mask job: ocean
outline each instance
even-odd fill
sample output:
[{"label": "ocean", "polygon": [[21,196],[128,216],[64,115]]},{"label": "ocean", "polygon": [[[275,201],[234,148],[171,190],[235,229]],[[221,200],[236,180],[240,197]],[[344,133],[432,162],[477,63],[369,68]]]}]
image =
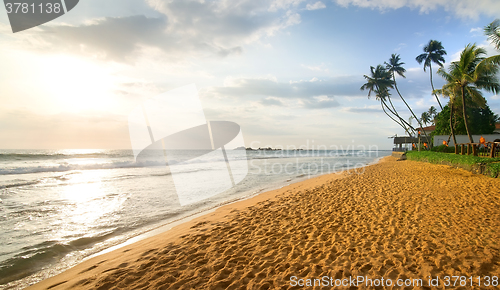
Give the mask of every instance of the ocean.
[{"label": "ocean", "polygon": [[[248,174],[241,181],[231,188],[209,197],[189,203],[180,202],[173,175],[189,177],[195,180],[200,173],[214,172],[224,167],[219,166],[224,159],[196,160],[180,163],[169,158],[167,167],[165,162],[151,161],[136,162],[132,150],[0,150],[0,239],[2,245],[0,249],[0,289],[21,289],[48,277],[55,275],[91,256],[162,227],[228,203],[248,198],[264,191],[279,188],[292,183],[320,175],[355,168],[362,174],[363,167],[392,152],[386,151],[334,150],[247,150],[239,157],[243,163],[248,165]],[[221,182],[217,177],[203,180],[199,190],[216,186]]]}]

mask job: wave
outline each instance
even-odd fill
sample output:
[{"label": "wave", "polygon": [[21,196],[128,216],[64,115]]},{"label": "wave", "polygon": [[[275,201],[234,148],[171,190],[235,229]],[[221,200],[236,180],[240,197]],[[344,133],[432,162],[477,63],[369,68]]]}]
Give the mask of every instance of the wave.
[{"label": "wave", "polygon": [[[29,166],[5,168],[0,168],[0,175],[30,174],[34,173],[55,172],[66,172],[76,170],[90,170],[109,169],[132,168],[157,167],[164,167],[168,165],[173,166],[198,164],[218,162],[224,162],[224,158],[214,158],[208,159],[196,159],[190,160],[180,163],[174,160],[167,162],[163,160],[157,161],[119,161],[99,163],[81,164],[70,164],[66,163],[50,166]],[[243,157],[235,160],[245,160],[245,158]],[[6,188],[6,186],[0,186],[0,188]],[[60,178],[64,179],[64,175]]]},{"label": "wave", "polygon": [[148,162],[137,162],[125,161],[123,162],[105,163],[83,164],[62,164],[55,166],[41,166],[8,168],[4,169],[0,169],[0,175],[25,174],[47,172],[63,172],[75,170],[87,170],[106,169],[129,168],[152,167],[165,166],[165,162],[152,161]]},{"label": "wave", "polygon": [[66,243],[59,241],[46,241],[28,248],[25,248],[24,251],[9,259],[4,261],[0,265],[0,285],[23,278],[37,272],[47,265],[56,262],[66,255],[72,252],[85,249],[92,245],[105,240],[114,235],[114,231],[107,231],[97,236],[91,237],[80,237]]},{"label": "wave", "polygon": [[122,152],[117,152],[113,153],[107,152],[78,153],[58,153],[42,152],[22,153],[18,152],[14,153],[0,152],[0,160],[7,160],[11,159],[15,160],[32,159],[58,159],[81,158],[109,158],[118,157],[133,156],[131,151],[126,151]]},{"label": "wave", "polygon": [[40,180],[34,180],[36,181],[32,181],[18,182],[5,185],[0,185],[0,189],[4,189],[16,187],[26,186],[30,185],[34,185],[40,183]]}]

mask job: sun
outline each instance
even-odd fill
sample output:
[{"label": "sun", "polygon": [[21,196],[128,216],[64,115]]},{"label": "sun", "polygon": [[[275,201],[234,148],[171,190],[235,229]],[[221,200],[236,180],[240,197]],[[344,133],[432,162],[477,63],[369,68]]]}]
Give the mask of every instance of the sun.
[{"label": "sun", "polygon": [[42,77],[42,84],[43,88],[49,96],[50,102],[54,104],[60,111],[74,113],[90,110],[107,111],[113,107],[113,92],[114,80],[108,68],[94,63],[88,62],[69,56],[57,55],[59,56],[47,56],[42,62],[44,74]]}]

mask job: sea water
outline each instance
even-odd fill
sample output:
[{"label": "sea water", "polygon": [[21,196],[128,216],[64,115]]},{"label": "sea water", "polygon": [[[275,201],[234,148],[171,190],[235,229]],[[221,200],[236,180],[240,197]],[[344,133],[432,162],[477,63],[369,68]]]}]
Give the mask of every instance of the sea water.
[{"label": "sea water", "polygon": [[167,165],[159,161],[136,162],[131,150],[0,150],[0,289],[20,289],[61,272],[86,258],[151,230],[227,203],[247,198],[264,191],[284,186],[291,183],[319,175],[357,168],[361,172],[363,167],[384,156],[390,155],[391,151],[321,150],[259,150],[245,151],[248,167],[248,174],[242,181],[230,189],[195,203],[181,206],[179,201],[169,167],[178,166],[175,173],[188,175],[213,170],[210,165],[225,160],[208,160],[176,164],[176,160],[169,160]]}]

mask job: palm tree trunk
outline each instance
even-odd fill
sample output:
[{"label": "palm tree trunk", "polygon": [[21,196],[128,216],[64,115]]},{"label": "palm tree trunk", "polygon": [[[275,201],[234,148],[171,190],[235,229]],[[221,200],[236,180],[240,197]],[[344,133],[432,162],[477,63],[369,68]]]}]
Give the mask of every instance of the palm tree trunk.
[{"label": "palm tree trunk", "polygon": [[452,101],[450,99],[450,125],[451,135],[452,135],[455,147],[456,149],[457,143],[456,138],[455,136],[453,120],[454,113],[454,109]]},{"label": "palm tree trunk", "polygon": [[395,119],[389,114],[387,112],[385,109],[386,106],[389,109],[387,106],[387,105],[381,98],[381,105],[383,110],[385,114],[400,126],[411,136],[411,134],[406,127]]},{"label": "palm tree trunk", "polygon": [[[435,90],[433,84],[432,71],[432,67],[433,66],[429,65],[430,71],[430,80],[433,93]],[[442,112],[443,108],[438,97],[436,93],[434,93],[434,95],[440,107],[440,108]]]},{"label": "palm tree trunk", "polygon": [[[428,140],[430,144],[430,138],[429,139],[426,133],[423,129],[423,127],[420,121],[416,116],[409,105],[408,104],[402,96],[397,86],[394,73],[393,74],[393,78],[395,86],[395,88],[398,94],[409,110],[413,116],[417,121],[418,122],[420,127],[424,133],[426,140]],[[429,146],[430,147],[432,145],[429,145]]]},{"label": "palm tree trunk", "polygon": [[[407,121],[400,117],[399,118],[401,123],[403,123],[405,125],[414,132],[416,131],[414,127],[410,125]],[[388,111],[394,115],[396,115],[396,113],[392,111],[390,107],[384,102],[384,104]],[[409,134],[411,135],[410,132]]]},{"label": "palm tree trunk", "polygon": [[[392,108],[391,113],[393,113],[400,121],[401,122],[405,122],[403,118],[399,115],[396,109],[393,104],[391,99],[389,95],[387,98],[388,99],[390,104]],[[407,131],[406,128],[405,131]]]},{"label": "palm tree trunk", "polygon": [[470,133],[469,129],[467,113],[466,112],[465,94],[465,92],[464,87],[461,88],[462,94],[462,100],[463,116],[466,129],[469,140],[470,143],[474,143],[472,136]]},{"label": "palm tree trunk", "polygon": [[[383,110],[386,114],[388,116],[394,121],[398,124],[411,136],[411,133],[409,133],[407,128],[403,125],[401,124],[403,123],[414,131],[416,130],[396,113],[391,110],[387,105],[382,97],[380,97],[381,103],[383,104],[382,106]],[[400,122],[398,122],[391,116],[385,111],[384,105],[391,113],[399,118]],[[376,84],[377,90],[380,90],[380,88]],[[392,105],[392,102],[391,103]]]}]

